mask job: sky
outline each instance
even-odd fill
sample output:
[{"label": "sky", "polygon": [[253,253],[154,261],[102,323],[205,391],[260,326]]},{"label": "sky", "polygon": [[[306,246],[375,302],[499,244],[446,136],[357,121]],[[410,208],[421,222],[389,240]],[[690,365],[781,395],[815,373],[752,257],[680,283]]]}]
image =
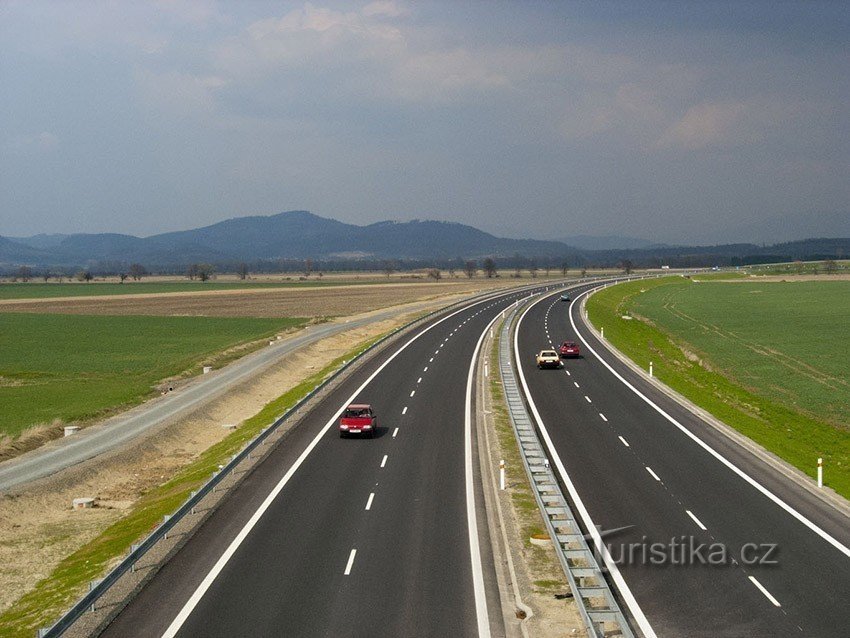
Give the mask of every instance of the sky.
[{"label": "sky", "polygon": [[39,233],[118,232],[143,236],[205,225],[227,218],[302,209],[358,225],[384,220],[433,219],[463,222],[506,237],[559,238],[581,235],[623,235],[670,243],[771,242],[814,236],[850,236],[850,2],[439,2],[391,0],[368,2],[272,2],[191,0],[170,2],[0,0],[0,236],[24,236]]}]

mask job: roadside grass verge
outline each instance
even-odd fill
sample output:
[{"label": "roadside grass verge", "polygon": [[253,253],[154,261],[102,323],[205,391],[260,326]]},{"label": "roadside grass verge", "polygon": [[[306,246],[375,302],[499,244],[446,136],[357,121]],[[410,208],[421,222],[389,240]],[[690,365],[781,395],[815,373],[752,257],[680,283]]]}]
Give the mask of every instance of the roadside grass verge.
[{"label": "roadside grass verge", "polygon": [[530,537],[543,535],[548,538],[548,534],[528,478],[507,409],[498,362],[499,337],[495,337],[490,353],[490,378],[489,389],[492,400],[493,421],[500,450],[506,464],[506,485],[509,489],[512,507],[520,529],[522,545],[534,591],[541,594],[550,594],[566,590],[569,586],[553,550],[534,545],[530,541]]},{"label": "roadside grass verge", "polygon": [[263,429],[296,403],[343,364],[382,338],[382,335],[360,344],[266,405],[263,409],[218,443],[209,448],[181,470],[170,480],[144,493],[124,517],[111,525],[99,536],[63,560],[49,577],[43,580],[0,615],[0,635],[9,638],[31,638],[38,628],[52,623],[83,594],[89,581],[99,577],[128,552],[131,545],[147,535],[161,522],[164,515],[173,513],[190,495],[207,481],[220,464],[226,463]]},{"label": "roadside grass verge", "polygon": [[[657,379],[814,479],[817,457],[824,457],[826,484],[844,497],[850,499],[850,429],[831,419],[850,403],[846,369],[848,340],[845,305],[850,305],[850,294],[833,289],[848,282],[757,283],[699,283],[678,277],[622,283],[594,294],[587,302],[588,317],[595,327],[604,327],[607,340],[646,371],[651,360]],[[788,366],[789,358],[802,360],[798,373]],[[826,380],[832,389],[812,389],[821,384],[811,379]],[[769,293],[762,292],[769,286],[780,286]],[[634,317],[631,321],[622,319],[623,314]],[[829,394],[828,405],[821,399]]]},{"label": "roadside grass verge", "polygon": [[309,320],[301,318],[260,319],[256,318],[123,316],[0,313],[0,401],[3,411],[0,433],[13,438],[31,426],[48,423],[89,421],[138,403],[156,392],[155,385],[167,379],[199,373],[204,362],[224,363],[259,346],[259,341],[282,331],[302,327]]}]

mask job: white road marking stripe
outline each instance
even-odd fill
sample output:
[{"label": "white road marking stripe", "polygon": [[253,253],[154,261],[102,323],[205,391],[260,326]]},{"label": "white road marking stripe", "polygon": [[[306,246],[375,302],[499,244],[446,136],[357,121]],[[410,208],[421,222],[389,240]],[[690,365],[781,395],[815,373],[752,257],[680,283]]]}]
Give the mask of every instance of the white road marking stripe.
[{"label": "white road marking stripe", "polygon": [[303,451],[233,540],[184,605],[164,633],[162,638],[174,638],[189,616],[245,539],[276,498],[320,441],[337,422],[344,409],[355,400],[360,393],[399,355],[411,344],[444,321],[484,301],[468,305],[435,322],[412,337],[382,363],[339,408]]},{"label": "white road marking stripe", "polygon": [[571,376],[571,374],[569,370],[565,370],[566,374],[569,376]]},{"label": "white road marking stripe", "polygon": [[626,439],[621,436],[618,437],[623,444],[624,446],[629,447],[631,447],[630,446]]},{"label": "white road marking stripe", "polygon": [[701,530],[706,531],[707,531],[707,529],[704,525],[690,510],[686,510],[686,512],[690,518],[694,521]]},{"label": "white road marking stripe", "polygon": [[781,605],[777,599],[753,576],[748,576],[749,580],[753,583],[772,604],[777,607],[781,607]]},{"label": "white road marking stripe", "polygon": [[382,461],[380,465],[381,468],[384,468],[388,459],[388,455],[384,455]]},{"label": "white road marking stripe", "polygon": [[608,420],[603,413],[600,412],[599,414],[600,418],[602,418],[603,421],[608,422]]},{"label": "white road marking stripe", "polygon": [[423,370],[423,372],[427,372],[428,368],[428,366],[425,366]]},{"label": "white road marking stripe", "polygon": [[[624,601],[628,607],[638,626],[646,638],[658,638],[627,584],[602,539],[600,534],[567,472],[565,467],[554,445],[532,397],[521,365],[517,367],[520,382],[531,410],[548,450],[577,510],[593,540],[596,550],[601,557]],[[514,353],[517,361],[521,361],[518,336],[521,325],[530,308],[536,304],[532,303],[521,315],[514,332]]]},{"label": "white road marking stripe", "polygon": [[576,382],[574,380],[574,384],[576,388],[580,388],[580,385]]},{"label": "white road marking stripe", "polygon": [[402,415],[405,415],[407,413],[408,407],[406,406],[403,408]]},{"label": "white road marking stripe", "polygon": [[344,575],[350,575],[353,565],[356,554],[357,549],[352,549],[350,554],[345,568]]},{"label": "white road marking stripe", "polygon": [[[572,313],[572,309],[577,299],[570,306],[569,318],[573,329],[587,349],[619,380],[628,388],[703,449],[753,487],[847,557],[850,557],[850,549],[815,523],[803,515],[734,464],[689,430],[629,382],[595,351],[578,331]],[[578,297],[589,294],[589,290],[582,293]]]},{"label": "white road marking stripe", "polygon": [[656,481],[661,481],[660,477],[648,466],[644,467]]},{"label": "white road marking stripe", "polygon": [[412,392],[411,390],[410,397],[413,397],[414,396],[416,391],[414,389]]},{"label": "white road marking stripe", "polygon": [[586,399],[588,403],[592,403],[591,399],[586,395],[583,397]]},{"label": "white road marking stripe", "polygon": [[375,494],[374,493],[370,493],[365,508],[366,511],[369,511],[371,508]]},{"label": "white road marking stripe", "polygon": [[399,429],[397,426],[394,430],[393,435],[392,433],[392,438],[396,438],[396,437],[398,433]]},{"label": "white road marking stripe", "polygon": [[417,384],[421,383],[422,379],[422,377],[419,377],[417,381]]}]

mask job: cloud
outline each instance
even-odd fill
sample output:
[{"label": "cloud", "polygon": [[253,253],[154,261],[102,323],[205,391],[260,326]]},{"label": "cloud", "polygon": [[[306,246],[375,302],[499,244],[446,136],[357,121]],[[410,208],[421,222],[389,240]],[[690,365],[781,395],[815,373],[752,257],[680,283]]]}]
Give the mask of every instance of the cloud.
[{"label": "cloud", "polygon": [[37,134],[18,136],[12,139],[8,146],[12,150],[27,154],[38,153],[46,153],[51,152],[58,148],[60,141],[58,137],[53,133],[49,131],[43,131]]},{"label": "cloud", "polygon": [[382,17],[395,18],[407,15],[407,10],[402,8],[393,0],[377,0],[366,5],[362,10],[362,15],[369,17]]},{"label": "cloud", "polygon": [[685,114],[662,134],[657,143],[657,148],[682,148],[690,150],[695,150],[730,142],[732,138],[731,134],[736,128],[747,108],[745,104],[738,102],[729,103],[704,103],[689,108]]}]

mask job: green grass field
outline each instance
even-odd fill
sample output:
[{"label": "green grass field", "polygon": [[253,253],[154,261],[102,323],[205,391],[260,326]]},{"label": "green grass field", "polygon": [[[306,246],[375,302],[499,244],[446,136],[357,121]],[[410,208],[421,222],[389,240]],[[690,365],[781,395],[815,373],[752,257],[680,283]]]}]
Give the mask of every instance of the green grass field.
[{"label": "green grass field", "polygon": [[[136,294],[154,294],[216,290],[234,290],[280,288],[302,288],[387,283],[386,279],[373,277],[368,279],[323,280],[315,279],[300,281],[260,282],[209,282],[190,281],[128,282],[124,284],[107,282],[83,283],[44,283],[38,282],[16,283],[0,283],[0,299],[29,299],[86,296],[106,296]],[[392,280],[391,283],[411,283],[424,280]]]},{"label": "green grass field", "polygon": [[129,316],[97,316],[0,313],[0,402],[3,418],[0,422],[0,433],[13,437],[32,425],[53,422],[55,418],[67,422],[92,419],[118,407],[137,403],[153,393],[156,382],[182,373],[199,371],[204,360],[234,346],[269,336],[280,330],[305,324],[305,319],[275,319]]},{"label": "green grass field", "polygon": [[[698,283],[678,277],[617,285],[594,295],[588,302],[589,317],[595,326],[604,326],[606,338],[645,369],[652,360],[656,377],[733,427],[813,477],[817,458],[824,457],[826,483],[843,495],[850,498],[850,323],[850,282],[830,280],[786,283],[702,281]],[[624,321],[621,315],[631,315],[640,320]]]}]

